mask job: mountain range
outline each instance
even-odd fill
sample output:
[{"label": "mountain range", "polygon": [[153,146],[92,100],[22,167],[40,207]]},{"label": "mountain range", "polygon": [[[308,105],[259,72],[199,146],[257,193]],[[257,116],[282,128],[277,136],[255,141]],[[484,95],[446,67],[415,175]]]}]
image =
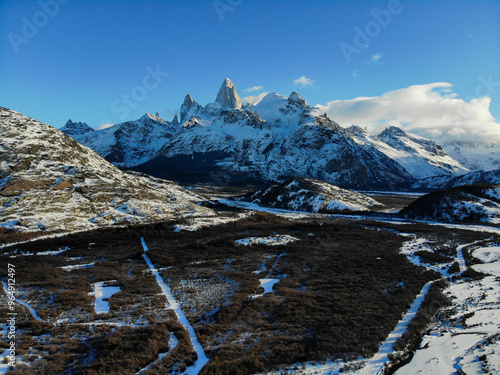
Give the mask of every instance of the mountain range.
[{"label": "mountain range", "polygon": [[[452,157],[437,142],[406,132],[398,127],[390,127],[376,135],[370,134],[358,126],[342,127],[318,108],[307,105],[299,93],[294,92],[287,98],[275,93],[269,93],[260,101],[254,104],[243,104],[233,83],[226,77],[214,102],[202,107],[188,93],[180,109],[180,114],[171,121],[165,121],[158,115],[146,114],[138,120],[121,123],[102,130],[95,130],[83,123],[68,122],[61,130],[83,144],[93,149],[106,159],[121,168],[129,168],[159,177],[187,183],[203,182],[225,184],[284,182],[290,178],[304,177],[321,180],[344,188],[386,190],[408,189],[422,179],[440,176],[452,178],[467,173],[480,167],[479,162],[464,164]],[[491,160],[487,163],[491,170],[495,165]],[[456,145],[455,154],[459,152]]]}]

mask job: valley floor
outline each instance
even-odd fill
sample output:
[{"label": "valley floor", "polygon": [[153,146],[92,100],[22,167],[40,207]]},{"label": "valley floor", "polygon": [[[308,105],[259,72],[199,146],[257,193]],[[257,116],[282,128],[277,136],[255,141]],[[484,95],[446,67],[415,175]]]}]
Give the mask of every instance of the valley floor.
[{"label": "valley floor", "polygon": [[[221,213],[220,225],[196,219],[181,223],[167,223],[101,230],[23,243],[4,248],[2,258],[16,267],[15,291],[17,319],[16,364],[10,374],[76,372],[84,374],[118,372],[124,374],[172,373],[199,374],[275,374],[284,372],[300,374],[377,374],[388,371],[404,374],[416,372],[446,374],[453,370],[471,374],[499,372],[499,252],[500,234],[497,228],[435,225],[420,223],[377,221],[369,217],[314,215],[263,209],[268,212]],[[5,331],[9,315],[8,270],[1,270],[4,286],[0,310]],[[98,289],[111,281],[112,292]],[[0,368],[4,373],[9,368],[4,364]],[[96,306],[97,293],[102,298]]]}]

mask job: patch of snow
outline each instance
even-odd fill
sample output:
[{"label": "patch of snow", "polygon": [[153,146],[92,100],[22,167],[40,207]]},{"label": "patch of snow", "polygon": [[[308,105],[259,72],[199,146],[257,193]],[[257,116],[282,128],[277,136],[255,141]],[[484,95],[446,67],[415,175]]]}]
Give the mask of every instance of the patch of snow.
[{"label": "patch of snow", "polygon": [[63,266],[59,267],[61,268],[68,272],[77,269],[83,269],[93,267],[95,264],[95,262],[91,263],[74,265]]},{"label": "patch of snow", "polygon": [[252,299],[258,298],[263,296],[265,294],[274,292],[273,291],[274,285],[280,281],[279,279],[271,279],[265,278],[267,279],[259,279],[260,285],[260,287],[264,288],[264,292],[263,293],[252,296]]},{"label": "patch of snow", "polygon": [[121,288],[118,286],[110,286],[106,284],[116,282],[116,279],[111,281],[101,282],[94,283],[94,291],[88,294],[95,296],[94,308],[96,314],[102,314],[109,313],[110,309],[109,303],[108,299],[113,295],[121,291]]},{"label": "patch of snow", "polygon": [[257,244],[263,244],[271,246],[285,245],[291,242],[299,241],[299,239],[290,235],[272,235],[267,237],[251,237],[240,239],[235,241],[236,245],[240,245],[247,246]]}]

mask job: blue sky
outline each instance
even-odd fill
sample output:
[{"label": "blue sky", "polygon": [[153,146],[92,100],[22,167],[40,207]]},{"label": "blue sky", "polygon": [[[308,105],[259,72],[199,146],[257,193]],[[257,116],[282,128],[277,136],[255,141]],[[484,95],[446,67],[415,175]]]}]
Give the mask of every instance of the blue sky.
[{"label": "blue sky", "polygon": [[[409,1],[323,1],[265,0],[175,1],[159,0],[131,1],[49,0],[35,1],[3,0],[0,4],[0,104],[59,128],[69,119],[86,122],[95,127],[107,122],[115,123],[138,118],[147,112],[158,113],[169,121],[189,92],[202,106],[213,101],[224,78],[230,77],[242,97],[273,91],[287,96],[295,89],[313,106],[341,99],[344,106],[359,97],[377,97],[413,86],[446,83],[444,87],[426,86],[423,95],[427,99],[435,97],[453,99],[453,105],[469,107],[471,99],[485,98],[477,116],[497,123],[500,118],[500,1]],[[330,104],[331,114],[337,114],[344,125],[367,118],[354,114],[352,119]],[[377,118],[380,112],[374,111],[373,123],[391,118]],[[404,123],[405,115],[398,112],[397,116]],[[397,100],[405,101],[405,90]]]}]

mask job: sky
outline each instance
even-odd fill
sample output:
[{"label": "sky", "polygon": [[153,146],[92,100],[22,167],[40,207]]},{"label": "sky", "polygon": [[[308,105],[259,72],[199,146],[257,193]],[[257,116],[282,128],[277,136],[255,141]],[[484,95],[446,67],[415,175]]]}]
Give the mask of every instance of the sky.
[{"label": "sky", "polygon": [[253,102],[268,92],[276,92],[286,97],[296,89],[310,105],[319,105],[342,126],[359,125],[375,131],[388,125],[401,126],[421,135],[440,139],[486,137],[500,140],[500,0],[457,1],[413,0],[356,1],[340,0],[222,0],[190,1],[146,0],[142,1],[78,0],[1,0],[0,6],[0,105],[60,128],[68,119],[85,122],[96,128],[105,124],[137,119],[147,112],[160,114],[165,120],[171,120],[188,92],[202,105],[213,102],[225,76],[233,81],[241,97]]}]

